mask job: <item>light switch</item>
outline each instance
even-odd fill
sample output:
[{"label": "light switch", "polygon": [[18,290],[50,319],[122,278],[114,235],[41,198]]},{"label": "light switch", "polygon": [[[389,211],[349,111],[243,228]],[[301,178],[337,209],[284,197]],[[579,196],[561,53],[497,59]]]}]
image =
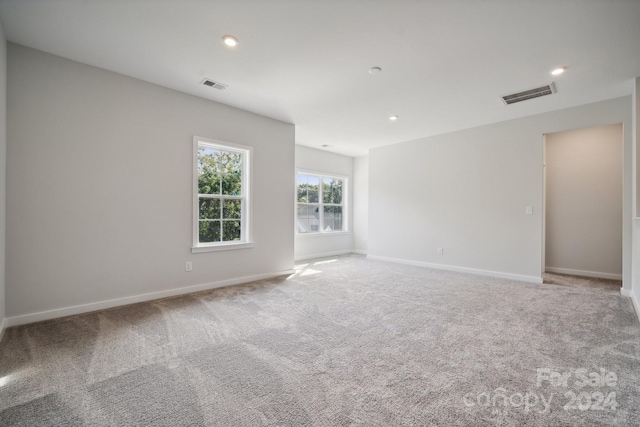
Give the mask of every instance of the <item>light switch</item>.
[{"label": "light switch", "polygon": [[525,211],[526,215],[531,215],[533,214],[533,210],[532,206],[527,206]]}]

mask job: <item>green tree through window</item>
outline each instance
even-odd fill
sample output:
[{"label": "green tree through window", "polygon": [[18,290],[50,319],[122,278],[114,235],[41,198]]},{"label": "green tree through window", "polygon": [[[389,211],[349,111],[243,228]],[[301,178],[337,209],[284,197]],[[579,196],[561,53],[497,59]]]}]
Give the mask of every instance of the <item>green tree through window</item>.
[{"label": "green tree through window", "polygon": [[197,244],[211,244],[227,242],[238,242],[246,240],[244,226],[246,205],[247,201],[246,196],[245,170],[247,153],[242,150],[207,143],[199,141],[197,149],[197,159],[198,213],[197,217],[198,223],[197,238]]},{"label": "green tree through window", "polygon": [[343,194],[346,180],[341,178],[311,174],[300,172],[297,175],[297,233],[323,233],[341,231],[346,231],[344,220],[345,213],[344,198]]}]

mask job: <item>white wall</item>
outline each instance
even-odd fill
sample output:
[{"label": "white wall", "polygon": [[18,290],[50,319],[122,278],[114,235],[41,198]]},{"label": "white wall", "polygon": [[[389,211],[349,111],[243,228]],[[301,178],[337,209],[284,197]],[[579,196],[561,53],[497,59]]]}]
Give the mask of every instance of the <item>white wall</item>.
[{"label": "white wall", "polygon": [[545,143],[546,173],[546,270],[551,272],[617,279],[622,279],[622,143],[623,131],[621,123],[613,125],[548,134]]},{"label": "white wall", "polygon": [[[505,276],[527,281],[540,282],[542,262],[542,174],[543,134],[567,130],[622,122],[624,126],[624,243],[623,273],[625,286],[630,286],[632,193],[631,112],[631,97],[617,99],[485,126],[374,149],[370,151],[369,257]],[[533,206],[533,215],[525,215],[526,206]],[[437,255],[437,248],[444,248],[444,255]]]},{"label": "white wall", "polygon": [[368,155],[354,158],[354,178],[353,189],[354,187],[353,198],[354,202],[353,215],[354,251],[363,254],[367,254],[368,250],[368,222],[369,209],[368,205],[369,193],[369,160]]},{"label": "white wall", "polygon": [[0,25],[0,341],[4,333],[5,323],[5,265],[6,229],[5,227],[6,213],[6,115],[6,99],[7,67],[7,55],[6,48],[7,44],[4,35],[2,27]]},{"label": "white wall", "polygon": [[635,162],[634,167],[635,181],[636,185],[634,193],[634,207],[635,205],[634,218],[640,218],[640,173],[638,170],[638,165],[640,165],[640,123],[640,76],[634,79],[632,98],[632,114],[633,118],[632,131],[634,155]]},{"label": "white wall", "polygon": [[638,170],[638,160],[640,156],[640,81],[640,77],[637,77],[634,82],[634,87],[632,97],[632,114],[634,119],[632,128],[633,140],[633,148],[635,152],[636,163],[634,165],[635,178],[636,186],[634,190],[635,201],[634,206],[636,206],[635,217],[633,221],[633,286],[623,286],[622,294],[628,296],[632,299],[637,315],[640,321],[640,207],[638,207],[640,200],[638,193],[640,192],[640,174]]},{"label": "white wall", "polygon": [[[348,233],[322,234],[295,234],[295,259],[300,260],[318,257],[349,253],[353,251],[353,224],[352,220],[353,200],[353,158],[346,156],[300,145],[295,145],[295,165],[297,170],[301,170],[345,176],[348,178],[348,217],[347,221],[349,229]],[[291,199],[295,200],[293,187],[292,186]],[[292,231],[294,226],[292,221],[291,225]]]},{"label": "white wall", "polygon": [[[8,70],[7,223],[7,317],[14,324],[121,303],[160,296],[279,273],[293,268],[293,212],[291,208],[294,162],[294,126],[17,45],[9,43]],[[192,254],[192,135],[253,146],[253,235],[256,246],[250,249]],[[185,261],[193,261],[193,272],[185,272]]]}]

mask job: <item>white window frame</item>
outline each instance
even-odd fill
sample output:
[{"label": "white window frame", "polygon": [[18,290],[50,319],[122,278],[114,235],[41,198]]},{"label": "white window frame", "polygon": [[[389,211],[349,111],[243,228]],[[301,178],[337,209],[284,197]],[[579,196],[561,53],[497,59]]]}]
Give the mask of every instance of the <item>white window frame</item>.
[{"label": "white window frame", "polygon": [[[192,253],[216,251],[240,249],[253,247],[251,231],[251,221],[252,217],[251,212],[251,186],[252,147],[197,136],[193,136],[193,141],[193,215],[192,219],[193,223],[193,232]],[[229,197],[235,199],[243,200],[241,214],[241,238],[239,241],[221,242],[199,242],[199,199],[200,197],[198,183],[198,149],[203,147],[243,154],[243,165],[241,173],[242,191],[242,195],[238,197]],[[225,198],[224,195],[219,198]]]},{"label": "white window frame", "polygon": [[[349,211],[350,207],[348,203],[349,199],[349,177],[347,176],[330,173],[306,170],[302,169],[296,169],[294,199],[294,225],[296,236],[327,236],[345,234],[350,234],[349,219]],[[337,206],[333,204],[324,204],[322,201],[322,183],[324,178],[335,179],[339,179],[343,181],[342,203],[343,213],[343,229],[338,231],[326,231],[320,226],[317,231],[313,231],[302,233],[298,231],[297,213],[298,205],[297,195],[298,181],[298,175],[311,175],[319,178],[318,204],[319,206],[319,224],[322,225],[324,221],[324,206]],[[308,203],[314,205],[317,203]]]}]

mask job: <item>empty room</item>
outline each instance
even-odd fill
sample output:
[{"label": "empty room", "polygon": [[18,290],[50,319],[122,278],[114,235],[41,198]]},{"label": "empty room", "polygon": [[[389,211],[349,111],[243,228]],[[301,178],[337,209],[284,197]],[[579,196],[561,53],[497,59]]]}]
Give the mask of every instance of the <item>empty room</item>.
[{"label": "empty room", "polygon": [[0,0],[0,426],[640,426],[640,103],[640,3],[636,0],[433,0],[28,0]]}]

